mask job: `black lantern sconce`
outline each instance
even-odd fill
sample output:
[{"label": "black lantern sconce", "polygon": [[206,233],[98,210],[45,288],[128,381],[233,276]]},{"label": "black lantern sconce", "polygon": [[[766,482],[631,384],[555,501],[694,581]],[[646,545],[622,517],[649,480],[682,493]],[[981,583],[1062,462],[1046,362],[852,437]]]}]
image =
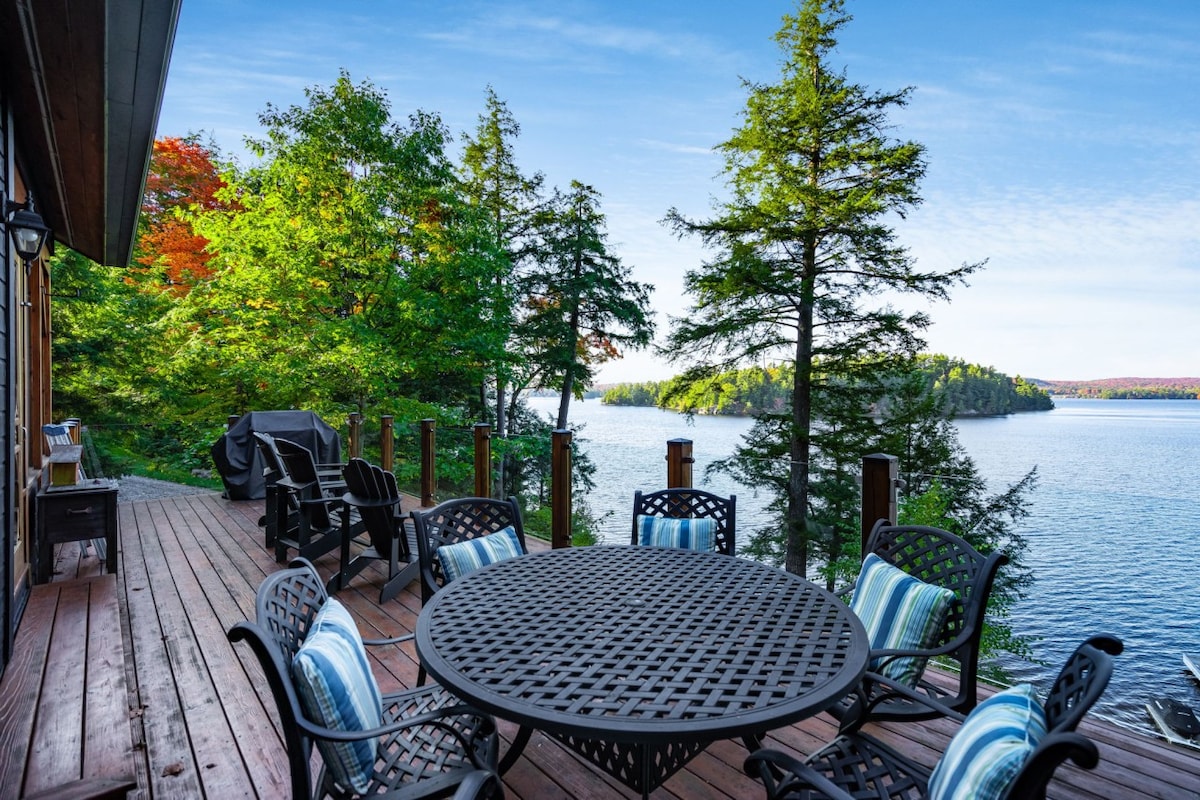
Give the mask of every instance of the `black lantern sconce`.
[{"label": "black lantern sconce", "polygon": [[28,271],[32,261],[38,257],[50,232],[40,215],[35,211],[32,193],[28,193],[26,202],[18,203],[5,199],[3,203],[3,214],[0,218],[0,223],[7,228],[15,249]]}]

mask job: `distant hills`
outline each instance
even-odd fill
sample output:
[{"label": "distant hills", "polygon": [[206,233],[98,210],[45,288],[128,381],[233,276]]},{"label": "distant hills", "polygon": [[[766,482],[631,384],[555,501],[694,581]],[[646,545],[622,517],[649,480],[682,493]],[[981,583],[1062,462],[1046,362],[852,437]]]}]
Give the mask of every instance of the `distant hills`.
[{"label": "distant hills", "polygon": [[1025,379],[1054,396],[1106,399],[1200,399],[1200,377],[1174,378],[1156,378],[1122,377],[1081,381]]}]

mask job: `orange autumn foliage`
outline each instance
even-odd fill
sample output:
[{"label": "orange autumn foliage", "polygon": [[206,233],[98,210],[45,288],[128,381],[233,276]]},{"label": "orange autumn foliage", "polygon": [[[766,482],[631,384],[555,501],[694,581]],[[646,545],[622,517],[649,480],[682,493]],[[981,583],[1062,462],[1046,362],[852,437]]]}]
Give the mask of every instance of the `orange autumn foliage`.
[{"label": "orange autumn foliage", "polygon": [[155,141],[142,207],[145,225],[138,241],[140,253],[136,260],[146,269],[138,270],[144,274],[161,274],[170,291],[183,296],[197,283],[213,274],[208,266],[211,255],[206,249],[208,240],[194,232],[190,223],[176,215],[176,209],[195,207],[207,210],[221,209],[226,205],[216,197],[216,192],[225,185],[218,173],[209,150],[196,142],[176,137],[166,137]]}]

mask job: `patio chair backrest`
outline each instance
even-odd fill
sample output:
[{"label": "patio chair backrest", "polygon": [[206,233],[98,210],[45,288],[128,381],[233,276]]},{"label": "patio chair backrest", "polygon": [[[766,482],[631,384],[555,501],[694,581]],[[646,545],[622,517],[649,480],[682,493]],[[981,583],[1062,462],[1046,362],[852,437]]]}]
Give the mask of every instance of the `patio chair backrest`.
[{"label": "patio chair backrest", "polygon": [[43,425],[43,433],[47,446],[51,448],[57,445],[73,445],[75,443],[71,436],[68,425],[51,423]]},{"label": "patio chair backrest", "polygon": [[[56,447],[72,446],[76,444],[71,434],[71,426],[57,423],[43,424],[42,430],[46,447],[52,455]],[[81,461],[76,468],[78,483],[86,480],[87,476]]]},{"label": "patio chair backrest", "polygon": [[400,524],[400,494],[394,474],[359,458],[352,458],[343,470],[347,492],[366,500],[395,501],[392,505],[365,505],[357,509],[376,553],[385,554],[389,552],[392,540],[397,534]]},{"label": "patio chair backrest", "polygon": [[676,518],[710,518],[716,520],[715,551],[728,555],[736,555],[736,496],[732,495],[727,498],[703,490],[691,488],[670,488],[652,492],[635,491],[633,505],[633,532],[632,543],[636,545],[638,541],[637,519],[640,515]]},{"label": "patio chair backrest", "polygon": [[[313,487],[308,497],[312,499],[327,499],[327,494],[323,488],[313,453],[306,447],[291,440],[275,437],[274,441],[276,449],[284,466],[285,472],[295,483]],[[327,502],[305,504],[310,524],[315,529],[327,529],[333,524],[329,515],[329,507]]]},{"label": "patio chair backrest", "polygon": [[270,635],[288,664],[302,645],[313,620],[328,597],[325,587],[314,565],[305,558],[292,559],[287,568],[268,575],[260,585],[256,595],[256,620],[258,625]]},{"label": "patio chair backrest", "polygon": [[414,524],[421,570],[423,601],[428,601],[447,581],[436,555],[438,548],[487,535],[511,526],[515,531],[523,551],[528,552],[519,507],[514,497],[504,500],[476,497],[449,499],[429,509],[417,509],[409,512]]},{"label": "patio chair backrest", "polygon": [[1011,800],[1045,800],[1047,786],[1058,766],[1069,759],[1081,767],[1092,770],[1099,762],[1099,752],[1095,742],[1075,730],[1085,715],[1104,693],[1113,672],[1113,658],[1124,650],[1121,640],[1109,635],[1095,635],[1080,644],[1062,667],[1043,705],[1046,715],[1047,733],[1022,766],[1005,796]]},{"label": "patio chair backrest", "polygon": [[1044,704],[1047,718],[1047,727],[1050,732],[1075,730],[1081,719],[1102,694],[1110,679],[1113,667],[1112,657],[1122,654],[1123,646],[1121,640],[1109,635],[1095,635],[1081,644],[1063,666],[1053,684]]}]

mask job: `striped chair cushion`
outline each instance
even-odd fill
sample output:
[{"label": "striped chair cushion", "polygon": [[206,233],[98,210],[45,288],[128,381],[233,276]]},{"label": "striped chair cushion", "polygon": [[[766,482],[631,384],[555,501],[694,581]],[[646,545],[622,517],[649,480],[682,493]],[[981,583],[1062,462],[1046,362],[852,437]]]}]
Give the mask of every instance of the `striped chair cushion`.
[{"label": "striped chair cushion", "polygon": [[[367,730],[381,726],[381,694],[370,668],[363,643],[355,623],[343,605],[334,598],[326,600],[315,617],[303,644],[293,659],[292,670],[303,710],[310,720],[331,729],[350,731]],[[373,738],[349,742],[316,741],[317,745],[335,781],[344,788],[351,788],[360,794],[368,791],[376,758],[377,740]]]},{"label": "striped chair cushion", "polygon": [[449,545],[440,546],[436,552],[447,583],[448,583],[483,566],[525,554],[514,527],[508,526],[490,534]]},{"label": "striped chair cushion", "polygon": [[1032,686],[1022,684],[993,695],[973,710],[953,737],[930,777],[927,793],[929,800],[993,800],[1003,796],[1030,754],[1046,734],[1047,728],[1044,710]]},{"label": "striped chair cushion", "polygon": [[[850,605],[863,623],[869,635],[872,650],[891,649],[928,649],[937,642],[948,610],[955,597],[951,590],[931,585],[901,570],[871,552],[864,560]],[[923,672],[927,658],[914,657],[873,658],[868,668],[913,687]]]},{"label": "striped chair cushion", "polygon": [[673,518],[645,515],[637,515],[638,545],[684,548],[701,551],[715,551],[717,520],[710,518]]}]

